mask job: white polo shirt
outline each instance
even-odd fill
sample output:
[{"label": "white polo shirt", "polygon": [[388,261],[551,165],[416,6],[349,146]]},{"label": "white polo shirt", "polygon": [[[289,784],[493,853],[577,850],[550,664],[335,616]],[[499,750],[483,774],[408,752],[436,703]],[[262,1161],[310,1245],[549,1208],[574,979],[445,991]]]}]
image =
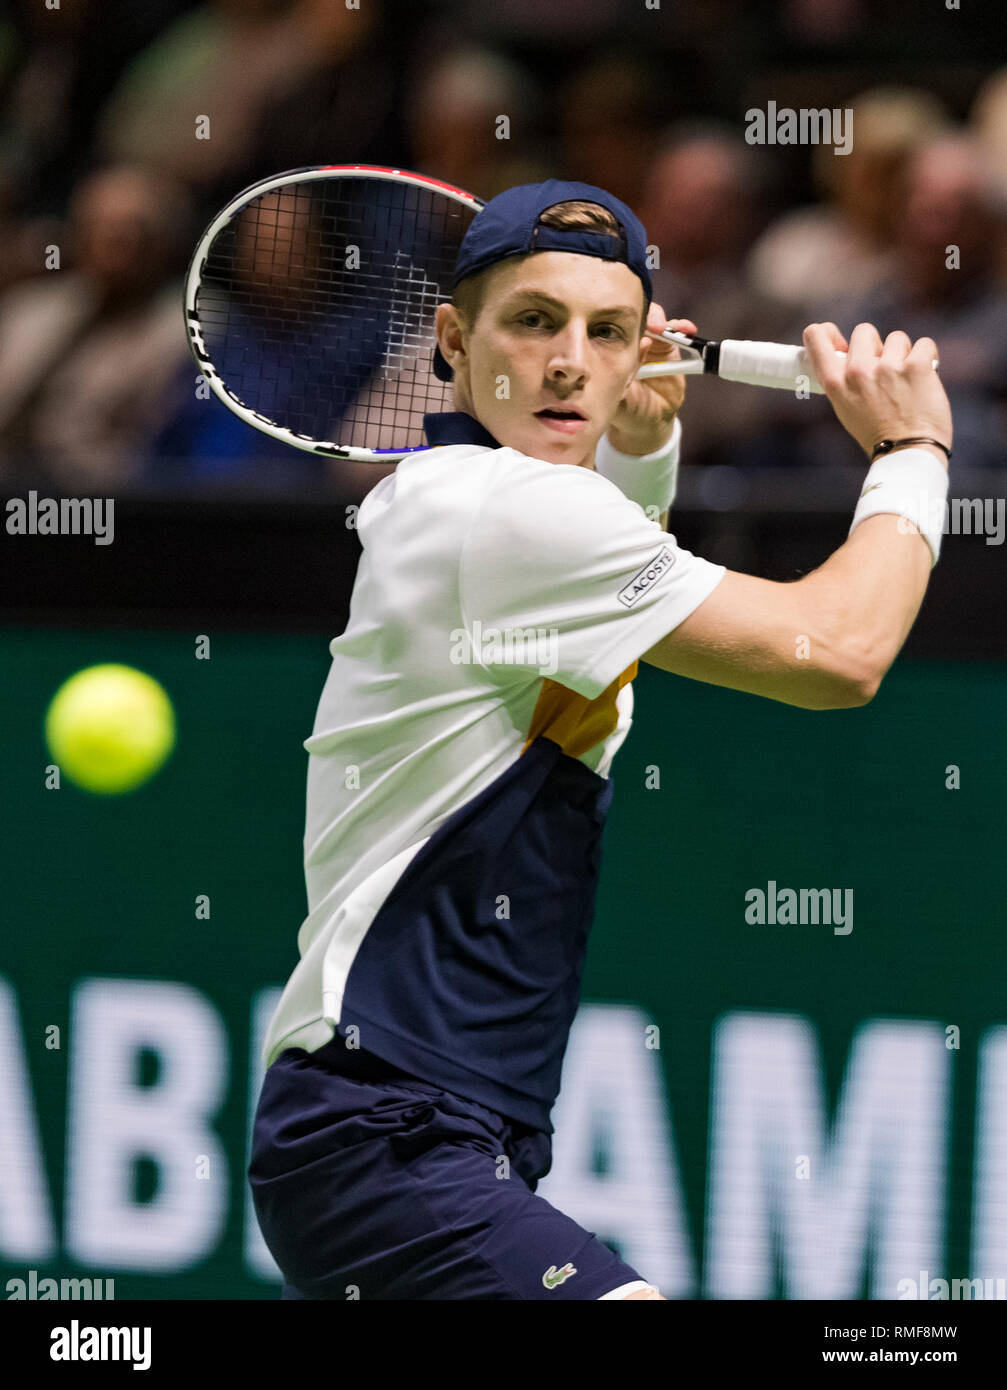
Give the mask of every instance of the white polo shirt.
[{"label": "white polo shirt", "polygon": [[[345,632],[330,643],[332,662],[307,748],[309,757],[304,847],[308,913],[297,934],[300,956],[269,1027],[262,1060],[268,1065],[288,1046],[313,1051],[339,1033],[407,1072],[548,1132],[570,1024],[575,1013],[600,860],[601,835],[612,792],[609,769],[632,721],[632,686],[639,657],[692,613],[718,585],[726,570],[686,551],[601,471],[544,462],[508,448],[468,443],[435,448],[407,457],[365,497],[357,518],[362,551]],[[630,490],[634,462],[605,445],[597,457]],[[674,472],[681,435],[677,426],[667,456]]]}]

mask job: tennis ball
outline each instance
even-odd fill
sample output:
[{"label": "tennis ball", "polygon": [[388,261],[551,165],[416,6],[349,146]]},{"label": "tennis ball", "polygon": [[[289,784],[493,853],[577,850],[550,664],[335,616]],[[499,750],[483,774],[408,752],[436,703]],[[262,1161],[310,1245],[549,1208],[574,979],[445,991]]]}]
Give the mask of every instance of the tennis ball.
[{"label": "tennis ball", "polygon": [[175,744],[175,719],[172,704],[163,687],[154,678],[135,668],[120,664],[101,664],[84,669],[69,678],[54,695],[45,717],[45,738],[53,760],[70,780],[91,793],[111,795],[133,790],[153,776],[168,758]]}]

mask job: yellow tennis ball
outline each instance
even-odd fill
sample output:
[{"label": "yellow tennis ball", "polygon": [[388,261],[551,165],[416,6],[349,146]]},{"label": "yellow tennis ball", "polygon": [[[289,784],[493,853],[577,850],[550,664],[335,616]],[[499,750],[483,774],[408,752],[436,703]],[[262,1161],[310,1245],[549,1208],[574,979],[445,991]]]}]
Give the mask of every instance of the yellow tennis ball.
[{"label": "yellow tennis ball", "polygon": [[152,677],[135,668],[120,664],[102,664],[83,669],[65,681],[54,697],[45,716],[45,737],[52,757],[65,775],[84,790],[100,794],[117,794],[133,790],[153,776],[168,758],[175,744],[175,718],[171,701],[162,686]]}]

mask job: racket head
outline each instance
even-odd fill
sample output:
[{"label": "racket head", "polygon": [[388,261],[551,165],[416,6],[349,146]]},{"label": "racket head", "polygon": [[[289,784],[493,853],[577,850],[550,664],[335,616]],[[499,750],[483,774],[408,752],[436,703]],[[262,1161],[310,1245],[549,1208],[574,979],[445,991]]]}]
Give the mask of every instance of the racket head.
[{"label": "racket head", "polygon": [[422,428],[423,414],[453,409],[453,387],[437,379],[432,369],[436,306],[449,298],[457,248],[483,201],[459,188],[411,171],[364,165],[332,165],[286,171],[250,185],[229,202],[207,226],[190,261],[185,284],[185,322],[192,352],[213,394],[247,424],[295,448],[325,456],[386,464],[427,448]]}]

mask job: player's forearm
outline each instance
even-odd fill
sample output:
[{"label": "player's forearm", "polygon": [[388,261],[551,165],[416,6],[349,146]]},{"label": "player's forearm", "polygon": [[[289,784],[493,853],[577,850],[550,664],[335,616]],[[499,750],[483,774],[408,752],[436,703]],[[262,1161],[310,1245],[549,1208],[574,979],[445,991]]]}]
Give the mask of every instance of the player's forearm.
[{"label": "player's forearm", "polygon": [[[810,660],[847,669],[857,684],[872,695],[899,653],[920,610],[931,571],[932,556],[925,539],[900,516],[885,514],[868,517],[823,565],[793,586],[802,591],[802,608],[810,614]],[[814,651],[816,643],[827,650]]]}]

